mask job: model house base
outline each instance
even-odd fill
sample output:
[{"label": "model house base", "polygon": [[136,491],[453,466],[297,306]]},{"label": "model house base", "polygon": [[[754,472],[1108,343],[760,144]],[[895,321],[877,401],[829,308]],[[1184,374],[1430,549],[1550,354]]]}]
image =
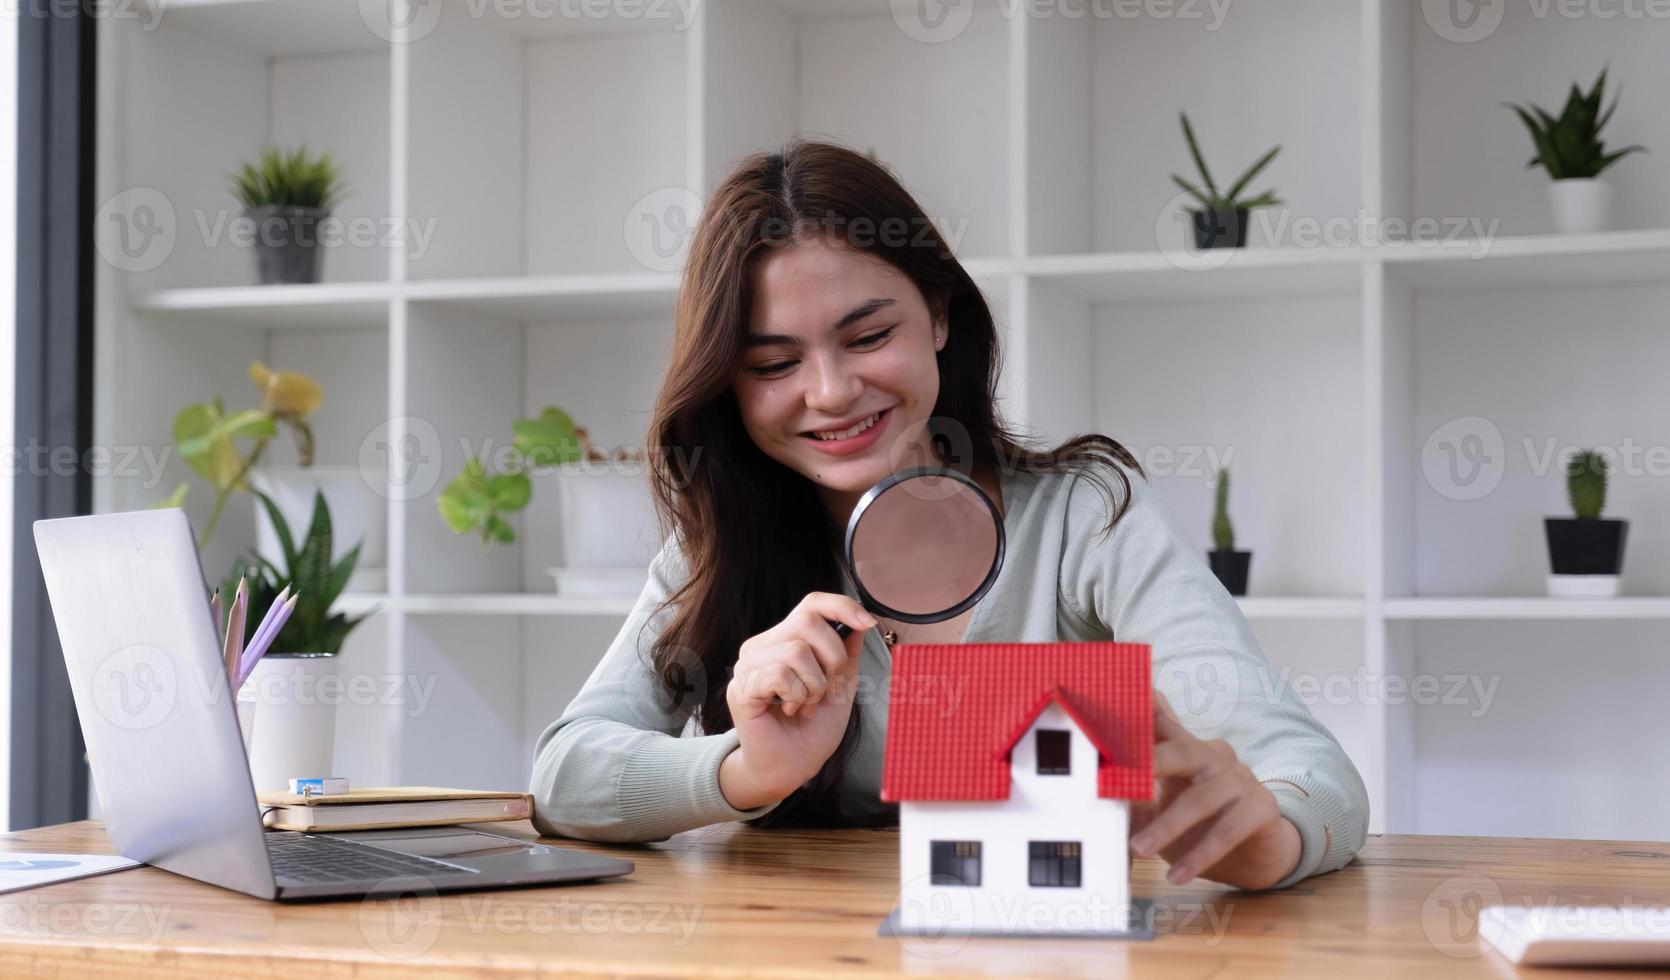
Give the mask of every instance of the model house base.
[{"label": "model house base", "polygon": [[1153,899],[1135,899],[1128,908],[1124,928],[1105,931],[1089,931],[1077,932],[1065,931],[1026,933],[1000,929],[988,930],[972,927],[964,928],[954,923],[905,926],[902,920],[902,907],[895,907],[877,929],[878,936],[916,937],[933,942],[946,942],[961,938],[987,937],[998,938],[1017,938],[1033,935],[1055,938],[1075,938],[1148,940],[1154,938],[1153,919]]}]

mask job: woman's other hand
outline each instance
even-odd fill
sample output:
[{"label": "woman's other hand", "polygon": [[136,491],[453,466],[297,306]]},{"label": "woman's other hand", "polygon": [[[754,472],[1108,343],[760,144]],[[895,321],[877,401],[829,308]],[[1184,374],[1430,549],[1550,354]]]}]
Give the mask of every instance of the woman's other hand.
[{"label": "woman's other hand", "polygon": [[1226,741],[1198,739],[1183,726],[1158,690],[1154,694],[1155,747],[1153,763],[1160,790],[1155,801],[1133,806],[1131,851],[1141,857],[1161,855],[1171,864],[1167,880],[1182,885],[1196,876],[1247,889],[1269,888],[1288,875],[1298,864],[1302,844],[1296,827],[1280,814],[1274,794],[1239,759]]}]

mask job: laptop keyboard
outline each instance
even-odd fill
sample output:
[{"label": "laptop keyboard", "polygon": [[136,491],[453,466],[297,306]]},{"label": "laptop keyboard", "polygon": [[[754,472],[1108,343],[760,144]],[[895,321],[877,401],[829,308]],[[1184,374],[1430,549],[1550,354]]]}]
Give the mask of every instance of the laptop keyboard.
[{"label": "laptop keyboard", "polygon": [[468,873],[476,873],[476,869],[407,854],[398,853],[328,837],[281,832],[264,835],[275,878],[294,883],[319,883],[376,882],[391,878],[412,877],[430,878]]}]

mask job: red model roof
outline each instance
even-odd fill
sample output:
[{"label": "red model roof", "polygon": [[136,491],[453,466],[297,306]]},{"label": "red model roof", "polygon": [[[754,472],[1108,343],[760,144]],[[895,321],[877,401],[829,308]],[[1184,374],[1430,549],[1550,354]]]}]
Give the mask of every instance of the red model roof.
[{"label": "red model roof", "polygon": [[1103,798],[1143,800],[1152,796],[1153,727],[1149,645],[1132,643],[1086,642],[1079,643],[903,644],[893,650],[890,705],[881,796],[884,801],[1001,800],[1010,796],[1010,750],[1050,702],[1060,703],[1100,752],[1096,794]]}]

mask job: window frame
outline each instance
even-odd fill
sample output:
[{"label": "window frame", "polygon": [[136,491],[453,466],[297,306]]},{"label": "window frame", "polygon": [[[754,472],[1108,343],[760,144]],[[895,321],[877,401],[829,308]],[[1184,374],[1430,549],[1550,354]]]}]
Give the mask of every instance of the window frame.
[{"label": "window frame", "polygon": [[[1034,731],[1035,774],[1042,776],[1066,776],[1071,774],[1072,733],[1069,729],[1039,728]],[[1046,743],[1045,736],[1049,736],[1051,759],[1051,765],[1046,765],[1045,749]],[[1060,753],[1059,758],[1054,755],[1058,749]]]},{"label": "window frame", "polygon": [[1078,841],[1028,841],[1028,883],[1030,887],[1043,887],[1078,888],[1083,886],[1082,859],[1082,844]]},{"label": "window frame", "polygon": [[[960,887],[979,887],[982,879],[983,863],[983,842],[976,840],[930,840],[930,883],[937,886]],[[966,873],[972,868],[972,881]]]}]

